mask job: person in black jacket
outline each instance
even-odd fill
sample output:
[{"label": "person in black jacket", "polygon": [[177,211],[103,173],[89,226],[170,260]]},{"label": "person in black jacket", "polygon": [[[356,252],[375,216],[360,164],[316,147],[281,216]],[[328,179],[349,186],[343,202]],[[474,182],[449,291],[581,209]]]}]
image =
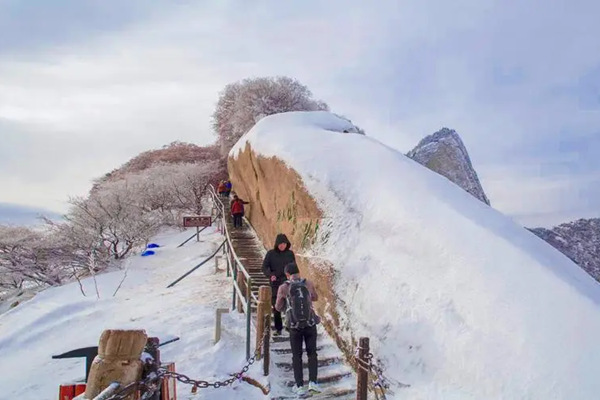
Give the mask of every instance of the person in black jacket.
[{"label": "person in black jacket", "polygon": [[274,248],[268,251],[263,261],[263,273],[269,278],[272,291],[273,318],[275,327],[274,335],[281,335],[283,327],[281,313],[274,308],[277,298],[277,293],[280,285],[286,281],[285,266],[295,261],[294,253],[290,250],[291,244],[285,234],[278,234],[276,237]]}]

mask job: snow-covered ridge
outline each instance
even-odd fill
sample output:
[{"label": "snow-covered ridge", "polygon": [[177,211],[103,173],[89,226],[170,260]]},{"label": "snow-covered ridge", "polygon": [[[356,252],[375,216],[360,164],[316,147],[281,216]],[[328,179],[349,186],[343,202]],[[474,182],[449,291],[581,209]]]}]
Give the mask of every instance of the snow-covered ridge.
[{"label": "snow-covered ridge", "polygon": [[426,399],[593,399],[600,390],[600,348],[596,345],[600,330],[600,286],[574,263],[531,233],[444,178],[370,137],[340,134],[347,122],[325,112],[305,113],[298,112],[267,116],[236,144],[229,155],[235,158],[248,144],[257,155],[279,158],[300,175],[307,190],[316,200],[324,215],[322,234],[329,238],[312,249],[314,256],[327,258],[339,273],[335,289],[340,301],[341,328],[348,328],[357,336],[370,336],[374,354],[381,359],[391,377],[410,386],[396,389],[397,398]]}]

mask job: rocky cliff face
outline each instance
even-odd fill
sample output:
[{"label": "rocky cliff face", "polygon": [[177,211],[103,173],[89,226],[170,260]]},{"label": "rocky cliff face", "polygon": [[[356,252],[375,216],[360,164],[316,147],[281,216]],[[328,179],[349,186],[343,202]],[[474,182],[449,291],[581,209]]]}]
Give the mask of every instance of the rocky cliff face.
[{"label": "rocky cliff face", "polygon": [[320,299],[315,305],[317,311],[323,318],[324,325],[342,348],[346,347],[337,336],[335,327],[339,326],[335,309],[336,299],[332,289],[333,272],[330,267],[317,260],[307,258],[303,254],[303,250],[309,247],[313,242],[322,219],[322,214],[315,201],[307,192],[299,175],[277,158],[265,158],[255,154],[247,144],[245,149],[234,158],[230,157],[228,161],[229,175],[236,193],[243,199],[250,202],[246,209],[246,215],[262,242],[268,248],[272,248],[277,233],[285,233],[289,238],[302,274],[314,282]]},{"label": "rocky cliff face", "polygon": [[459,135],[453,130],[446,128],[442,128],[441,130],[422,139],[416,147],[407,154],[407,156],[450,180],[489,206],[490,202],[483,189],[476,172],[472,165],[469,155]]},{"label": "rocky cliff face", "polygon": [[600,218],[593,219],[581,219],[571,222],[562,224],[550,229],[542,228],[534,228],[530,230],[544,240],[560,251],[580,266],[600,283]]}]

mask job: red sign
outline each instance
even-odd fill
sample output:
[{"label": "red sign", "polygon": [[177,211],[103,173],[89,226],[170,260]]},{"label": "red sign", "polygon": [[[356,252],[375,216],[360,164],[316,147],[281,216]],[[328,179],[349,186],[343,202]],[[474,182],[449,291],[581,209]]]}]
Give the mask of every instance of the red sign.
[{"label": "red sign", "polygon": [[190,216],[186,217],[183,217],[183,226],[186,227],[207,227],[212,225],[212,217],[210,216]]}]

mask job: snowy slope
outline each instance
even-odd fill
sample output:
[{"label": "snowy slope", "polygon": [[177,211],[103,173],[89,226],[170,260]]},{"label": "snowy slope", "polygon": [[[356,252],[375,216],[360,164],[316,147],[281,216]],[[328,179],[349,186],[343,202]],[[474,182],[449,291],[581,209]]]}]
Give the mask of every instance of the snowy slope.
[{"label": "snowy slope", "polygon": [[233,158],[248,143],[255,152],[266,157],[277,156],[300,174],[307,189],[319,204],[325,216],[324,233],[329,234],[328,241],[313,249],[313,255],[329,259],[340,272],[335,289],[340,299],[342,322],[357,335],[370,336],[374,354],[381,359],[391,377],[411,387],[395,390],[397,399],[596,399],[600,390],[600,345],[600,286],[575,264],[546,243],[442,177],[374,139],[362,135],[338,133],[348,128],[348,122],[325,112],[277,114],[264,118],[230,150]]},{"label": "snowy slope", "polygon": [[[179,233],[166,233],[153,240],[161,246],[153,257],[134,256],[128,260],[127,276],[115,297],[112,295],[125,275],[123,270],[96,276],[101,299],[97,299],[92,279],[83,280],[86,297],[82,295],[77,283],[45,290],[31,300],[0,316],[0,398],[25,400],[54,399],[58,397],[58,384],[82,378],[85,369],[83,359],[54,360],[50,357],[76,348],[97,345],[99,336],[105,328],[143,328],[151,336],[162,338],[179,336],[181,340],[160,348],[163,361],[175,361],[177,370],[193,378],[209,380],[229,378],[229,374],[240,370],[245,361],[245,337],[243,317],[235,313],[224,315],[222,341],[213,346],[215,309],[230,306],[230,284],[223,272],[215,274],[213,261],[206,264],[172,289],[165,289],[168,284],[212,253],[224,239],[212,229],[202,232],[202,242],[192,241],[177,250],[177,245],[191,235],[190,231]],[[234,388],[202,389],[195,396],[190,394],[190,386],[178,385],[178,399],[229,399],[234,398],[255,399],[262,398],[262,392],[246,383],[236,384]]]}]

